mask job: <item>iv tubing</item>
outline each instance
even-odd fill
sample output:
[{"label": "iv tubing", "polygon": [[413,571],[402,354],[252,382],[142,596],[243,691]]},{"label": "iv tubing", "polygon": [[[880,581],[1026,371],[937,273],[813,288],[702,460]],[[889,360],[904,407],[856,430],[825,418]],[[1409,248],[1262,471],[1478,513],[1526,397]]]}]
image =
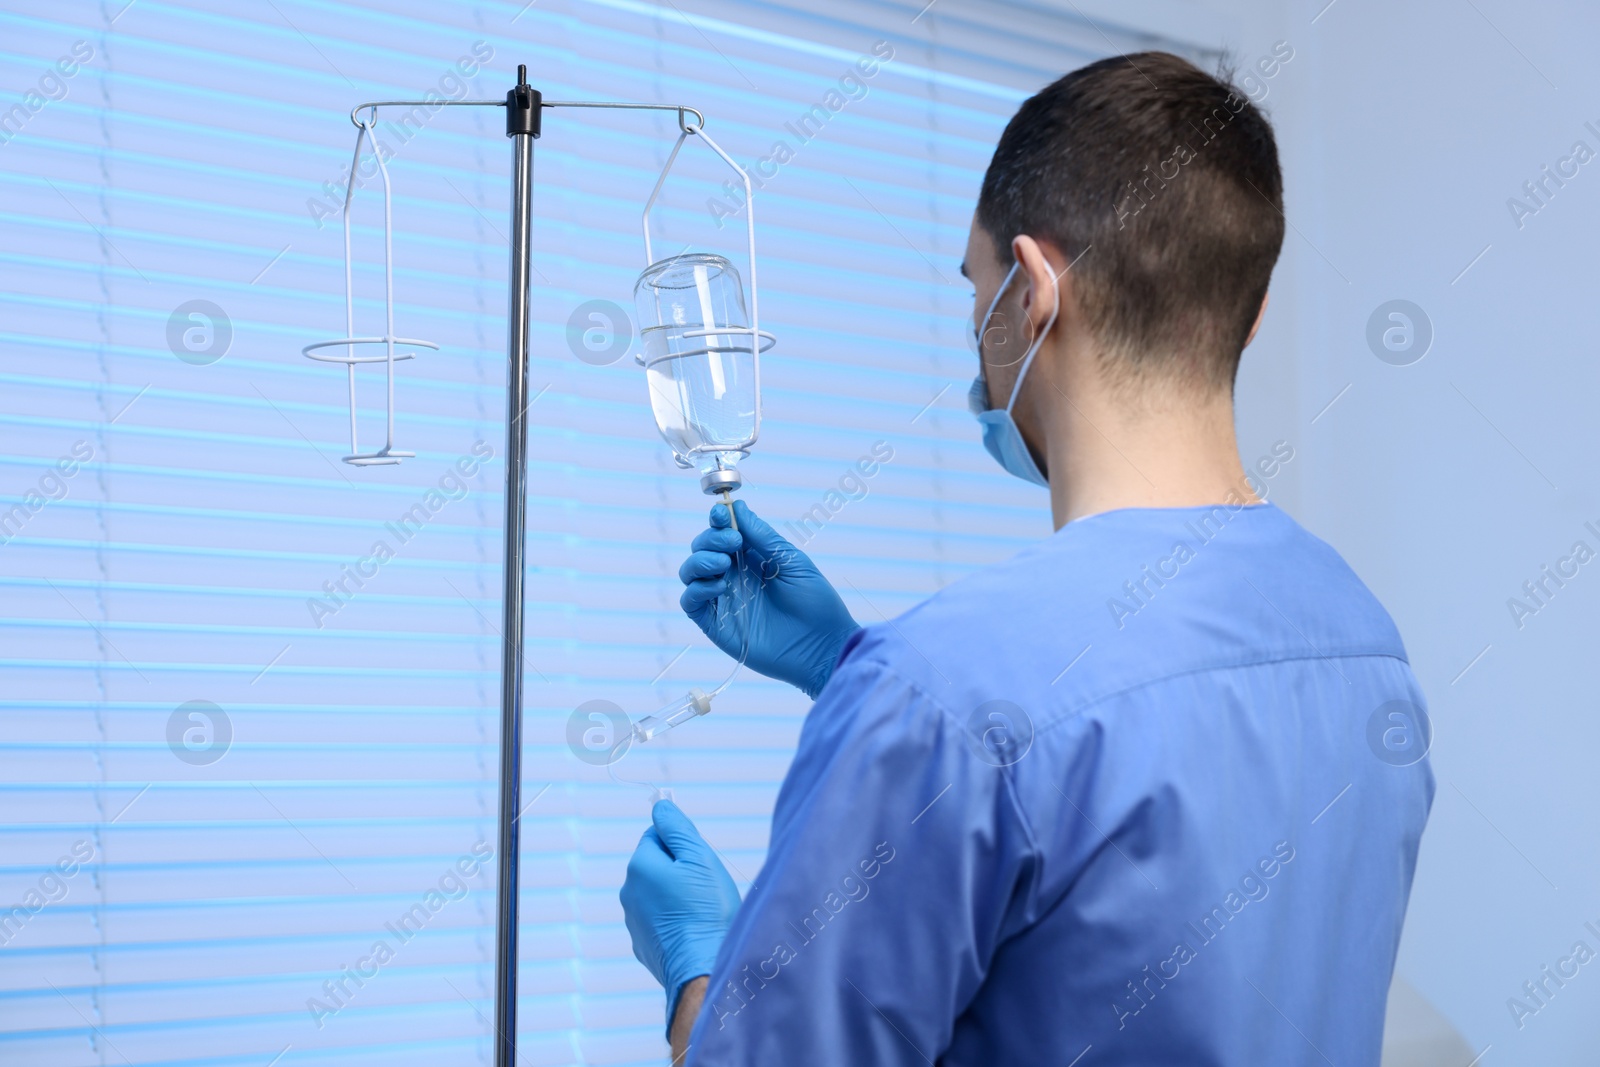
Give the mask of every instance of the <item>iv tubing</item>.
[{"label": "iv tubing", "polygon": [[[608,754],[607,765],[608,776],[614,783],[636,785],[649,788],[658,798],[664,794],[663,790],[653,782],[632,780],[620,777],[616,772],[616,765],[626,754],[626,750],[637,740],[631,728],[613,746]],[[706,694],[706,700],[713,700],[728,688],[745,664],[749,650],[750,622],[747,618],[741,645],[741,653],[732,671],[723,682]],[[741,554],[740,569],[746,568]],[[728,509],[732,517],[731,503]],[[648,716],[640,722],[649,720]]]}]

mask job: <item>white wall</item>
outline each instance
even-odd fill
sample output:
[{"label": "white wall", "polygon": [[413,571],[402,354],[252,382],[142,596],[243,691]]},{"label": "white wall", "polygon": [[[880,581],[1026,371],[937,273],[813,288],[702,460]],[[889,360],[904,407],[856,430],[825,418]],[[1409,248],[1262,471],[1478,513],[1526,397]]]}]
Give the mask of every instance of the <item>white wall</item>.
[{"label": "white wall", "polygon": [[[1585,566],[1519,628],[1506,602],[1581,541],[1600,553],[1600,500],[1594,468],[1596,368],[1595,235],[1600,225],[1600,161],[1585,165],[1519,226],[1506,202],[1572,151],[1576,140],[1600,154],[1600,86],[1591,46],[1600,30],[1600,9],[1579,2],[1244,0],[1205,8],[1149,2],[1081,6],[1093,19],[1135,21],[1156,32],[1186,26],[1228,46],[1243,67],[1284,39],[1296,50],[1265,98],[1282,150],[1290,228],[1263,331],[1246,355],[1238,391],[1241,449],[1247,462],[1279,438],[1293,442],[1297,456],[1275,488],[1277,501],[1342,552],[1394,615],[1431,704],[1438,792],[1421,856],[1398,966],[1395,1029],[1411,1026],[1431,1002],[1462,1034],[1483,1066],[1593,1063],[1600,1034],[1600,963],[1579,967],[1541,1006],[1522,990],[1583,943],[1600,954],[1599,874],[1595,636],[1600,630],[1600,563]],[[1434,328],[1431,350],[1407,367],[1381,362],[1366,342],[1368,317],[1393,298],[1420,305]],[[1539,1010],[1514,1019],[1509,997]]]},{"label": "white wall", "polygon": [[[1437,788],[1397,971],[1450,1019],[1486,1065],[1593,1063],[1600,1027],[1600,964],[1585,966],[1519,1027],[1507,1002],[1582,941],[1600,953],[1597,881],[1596,659],[1591,650],[1600,617],[1600,564],[1586,566],[1518,629],[1506,601],[1581,541],[1600,552],[1600,507],[1593,468],[1596,322],[1594,236],[1600,223],[1600,163],[1587,164],[1519,228],[1506,202],[1581,141],[1600,154],[1600,89],[1592,53],[1600,11],[1577,2],[1524,5],[1499,0],[1230,4],[1239,26],[1235,50],[1246,60],[1285,38],[1297,51],[1268,98],[1283,150],[1290,230],[1266,326],[1247,356],[1240,388],[1241,444],[1247,458],[1276,436],[1294,441],[1298,453],[1280,502],[1343,553],[1395,616],[1432,707]],[[1367,319],[1380,304],[1400,297],[1421,306],[1435,329],[1431,351],[1409,367],[1381,362],[1366,343]]]},{"label": "white wall", "polygon": [[[1305,487],[1305,517],[1342,549],[1394,612],[1433,707],[1439,792],[1425,843],[1399,968],[1456,1023],[1489,1065],[1592,1063],[1600,1028],[1600,966],[1587,967],[1519,1029],[1506,1001],[1581,940],[1600,952],[1597,881],[1596,666],[1591,650],[1600,610],[1600,567],[1587,567],[1519,630],[1506,601],[1580,539],[1600,550],[1584,521],[1600,519],[1594,469],[1594,235],[1600,220],[1600,166],[1589,164],[1519,230],[1506,201],[1581,139],[1598,153],[1600,100],[1591,52],[1600,19],[1591,4],[1427,3],[1382,6],[1346,1],[1319,20],[1313,49],[1315,152],[1295,157],[1316,203],[1306,233],[1349,278],[1301,274],[1302,411],[1313,410],[1349,380],[1354,388],[1326,419]],[[1397,296],[1426,308],[1437,332],[1432,352],[1412,367],[1388,367],[1367,352],[1362,334],[1372,307]]]}]

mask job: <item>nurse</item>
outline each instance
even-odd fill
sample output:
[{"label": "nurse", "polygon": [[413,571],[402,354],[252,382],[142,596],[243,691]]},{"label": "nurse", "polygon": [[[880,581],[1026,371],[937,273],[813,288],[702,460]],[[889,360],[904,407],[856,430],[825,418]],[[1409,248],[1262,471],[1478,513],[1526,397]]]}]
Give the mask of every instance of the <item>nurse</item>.
[{"label": "nurse", "polygon": [[1009,473],[1048,488],[1056,533],[1007,562],[958,581],[896,620],[861,628],[814,565],[739,501],[736,532],[719,504],[682,568],[684,610],[732,656],[751,612],[748,665],[816,698],[775,807],[767,862],[745,900],[683,811],[663,800],[631,861],[621,897],[636,956],[664,983],[672,1052],[691,1064],[804,1065],[1378,1064],[1386,997],[1421,834],[1433,796],[1424,702],[1391,619],[1337,553],[1263,498],[1267,479],[1296,454],[1287,440],[1245,470],[1233,434],[1232,387],[1241,353],[1259,326],[1284,232],[1282,181],[1271,126],[1241,92],[1170,54],[1109,58],[1069,74],[1024,103],[1003,134],[982,185],[962,271],[974,285],[981,365],[971,396],[987,449]]}]

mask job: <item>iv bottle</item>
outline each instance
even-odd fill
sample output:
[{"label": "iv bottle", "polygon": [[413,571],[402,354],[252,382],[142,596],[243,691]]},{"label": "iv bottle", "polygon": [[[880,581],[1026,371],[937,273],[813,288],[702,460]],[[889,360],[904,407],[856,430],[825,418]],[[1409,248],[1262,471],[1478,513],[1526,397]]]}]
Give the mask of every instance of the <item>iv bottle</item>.
[{"label": "iv bottle", "polygon": [[689,253],[660,261],[647,269],[635,286],[635,301],[650,399],[656,425],[681,466],[699,466],[702,489],[710,495],[738,489],[742,483],[736,464],[755,438],[757,401],[755,360],[740,276],[728,259],[711,253]]}]

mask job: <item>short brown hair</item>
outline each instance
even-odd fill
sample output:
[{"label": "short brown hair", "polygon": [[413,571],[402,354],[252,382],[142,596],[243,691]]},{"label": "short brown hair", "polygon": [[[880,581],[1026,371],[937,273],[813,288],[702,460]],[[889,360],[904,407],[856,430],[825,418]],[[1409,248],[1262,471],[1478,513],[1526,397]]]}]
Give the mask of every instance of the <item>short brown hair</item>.
[{"label": "short brown hair", "polygon": [[1243,347],[1266,292],[1283,240],[1282,181],[1271,124],[1240,90],[1174,54],[1150,52],[1108,58],[1070,73],[1026,101],[1006,127],[986,173],[977,208],[978,223],[995,240],[1003,265],[1011,265],[1010,241],[1021,233],[1052,242],[1071,262],[1080,311],[1106,354],[1137,376],[1158,375],[1231,390]]}]

